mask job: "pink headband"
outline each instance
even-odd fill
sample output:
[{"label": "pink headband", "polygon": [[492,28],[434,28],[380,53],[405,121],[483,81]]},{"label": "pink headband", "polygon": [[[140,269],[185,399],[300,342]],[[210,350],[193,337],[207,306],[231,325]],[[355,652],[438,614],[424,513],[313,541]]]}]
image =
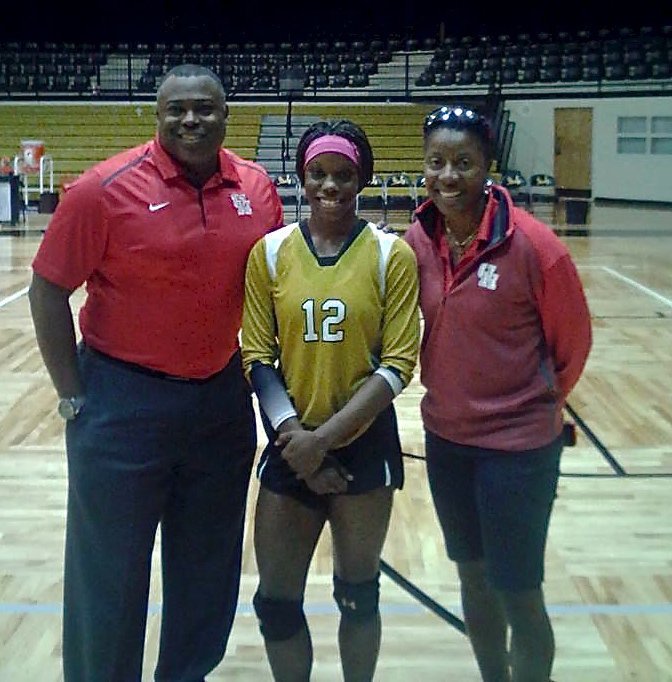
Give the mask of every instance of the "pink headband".
[{"label": "pink headband", "polygon": [[313,159],[317,156],[324,153],[337,153],[342,155],[351,160],[355,165],[359,166],[359,152],[356,146],[350,140],[338,135],[325,135],[316,139],[310,143],[306,151],[304,159],[304,168]]}]

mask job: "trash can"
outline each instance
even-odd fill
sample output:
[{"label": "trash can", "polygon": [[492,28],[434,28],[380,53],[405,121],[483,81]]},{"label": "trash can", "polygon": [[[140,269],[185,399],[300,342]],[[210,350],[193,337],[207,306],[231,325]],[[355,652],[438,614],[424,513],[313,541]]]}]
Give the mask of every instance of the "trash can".
[{"label": "trash can", "polygon": [[592,199],[592,191],[588,188],[572,188],[557,186],[555,192],[555,196],[558,202],[559,207],[562,207],[562,214],[564,214],[564,223],[570,225],[588,225],[590,218],[590,206]]},{"label": "trash can", "polygon": [[583,225],[587,224],[589,204],[589,202],[584,200],[570,199],[565,199],[566,222],[567,224],[576,225]]},{"label": "trash can", "polygon": [[45,192],[40,195],[38,209],[38,214],[53,214],[59,202],[59,194],[56,192]]}]

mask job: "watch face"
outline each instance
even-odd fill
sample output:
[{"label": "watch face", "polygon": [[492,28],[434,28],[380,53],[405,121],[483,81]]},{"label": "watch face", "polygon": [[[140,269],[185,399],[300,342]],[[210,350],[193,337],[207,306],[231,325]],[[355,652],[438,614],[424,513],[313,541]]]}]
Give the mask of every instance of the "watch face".
[{"label": "watch face", "polygon": [[61,399],[58,404],[58,412],[60,416],[64,419],[68,420],[72,420],[75,416],[75,409],[73,404],[70,399]]},{"label": "watch face", "polygon": [[73,420],[79,413],[82,404],[80,399],[76,398],[62,398],[58,404],[58,412],[61,417],[66,420]]}]

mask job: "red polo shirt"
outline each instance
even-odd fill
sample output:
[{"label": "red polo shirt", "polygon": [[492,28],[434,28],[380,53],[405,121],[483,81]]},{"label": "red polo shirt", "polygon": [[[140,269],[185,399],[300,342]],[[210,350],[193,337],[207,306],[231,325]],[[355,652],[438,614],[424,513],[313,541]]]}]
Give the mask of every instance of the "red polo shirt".
[{"label": "red polo shirt", "polygon": [[155,140],[115,156],[91,168],[67,188],[33,261],[34,272],[53,283],[73,291],[86,282],[87,298],[78,318],[84,342],[111,356],[174,375],[197,378],[207,377],[223,368],[238,348],[238,334],[241,322],[246,261],[252,245],[268,231],[282,224],[282,205],[265,169],[224,149],[220,150],[220,170],[199,190],[182,175],[180,168]]}]

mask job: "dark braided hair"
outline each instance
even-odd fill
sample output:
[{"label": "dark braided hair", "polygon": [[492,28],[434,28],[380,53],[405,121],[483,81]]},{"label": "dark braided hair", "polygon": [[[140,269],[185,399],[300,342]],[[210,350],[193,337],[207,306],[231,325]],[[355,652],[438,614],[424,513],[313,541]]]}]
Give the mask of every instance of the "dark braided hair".
[{"label": "dark braided hair", "polygon": [[305,181],[304,162],[308,146],[315,140],[326,135],[335,135],[345,138],[355,145],[359,153],[359,191],[369,183],[373,175],[374,158],[372,149],[365,132],[356,124],[349,120],[342,119],[334,121],[319,121],[309,126],[305,131],[299,141],[296,152],[296,173],[303,185]]}]

